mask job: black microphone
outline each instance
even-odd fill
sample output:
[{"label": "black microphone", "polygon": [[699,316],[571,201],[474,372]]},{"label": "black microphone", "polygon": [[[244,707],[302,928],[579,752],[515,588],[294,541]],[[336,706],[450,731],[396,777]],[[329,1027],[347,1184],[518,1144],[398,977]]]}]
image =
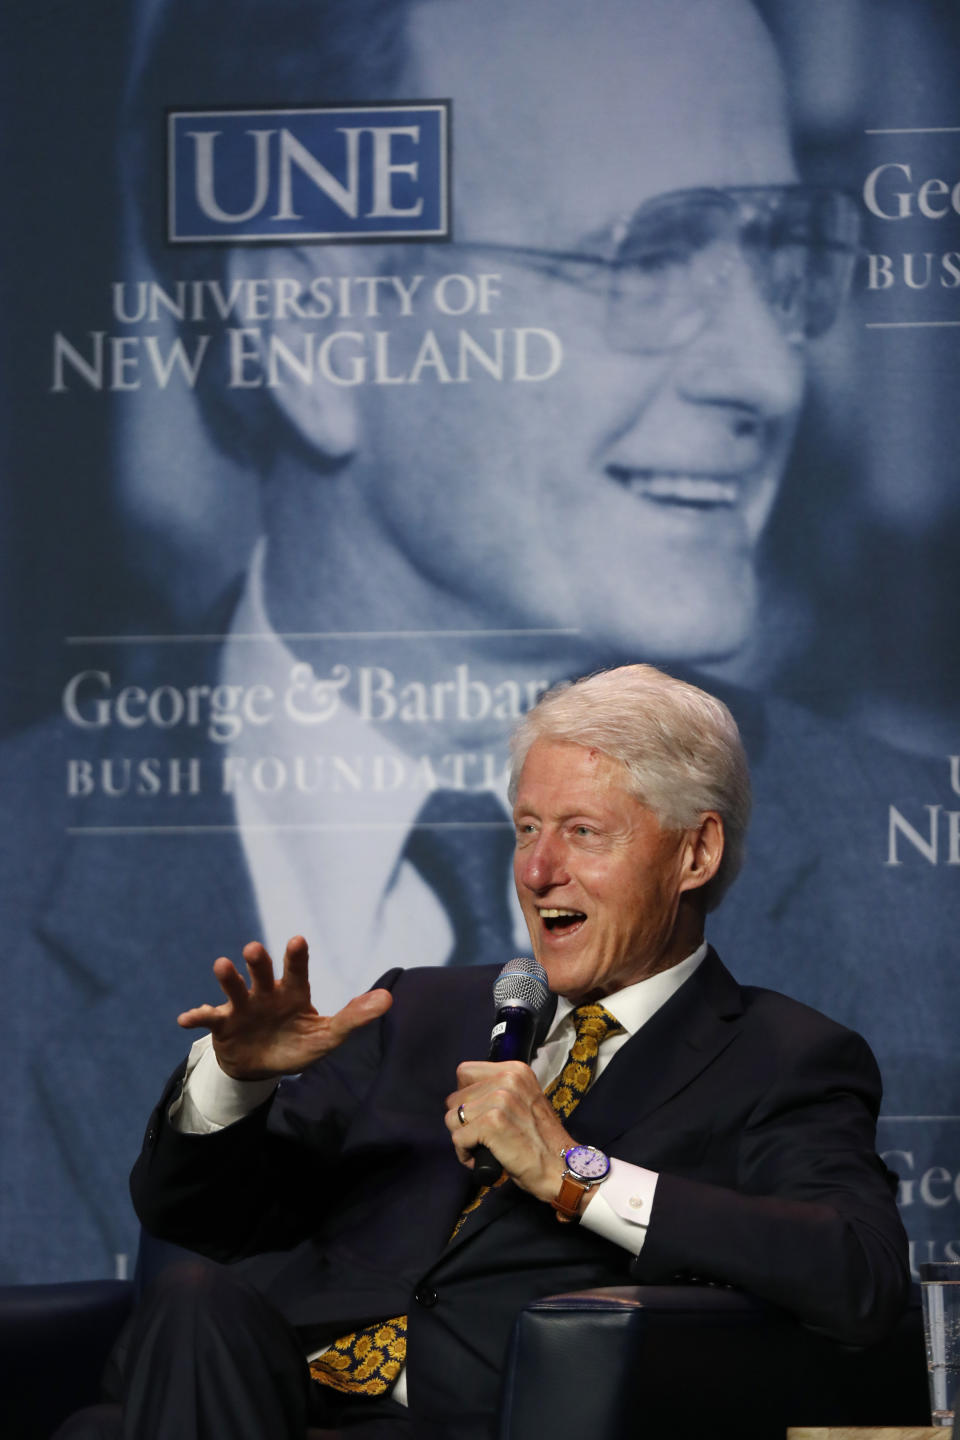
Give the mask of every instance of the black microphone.
[{"label": "black microphone", "polygon": [[[556,1008],[556,997],[550,992],[546,972],[540,963],[533,958],[519,957],[509,961],[500,972],[492,989],[496,1015],[491,1035],[488,1059],[493,1062],[516,1060],[529,1064],[537,1045],[546,1033]],[[481,1184],[493,1185],[503,1172],[500,1163],[487,1147],[481,1144],[474,1149],[474,1175]]]}]

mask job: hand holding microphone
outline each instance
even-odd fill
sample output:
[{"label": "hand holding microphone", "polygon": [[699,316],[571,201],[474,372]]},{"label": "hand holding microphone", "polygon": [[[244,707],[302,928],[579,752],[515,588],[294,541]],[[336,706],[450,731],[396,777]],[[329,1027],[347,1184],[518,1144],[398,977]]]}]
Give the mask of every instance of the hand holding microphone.
[{"label": "hand holding microphone", "polygon": [[[530,1061],[553,1016],[556,1000],[549,990],[546,973],[538,961],[523,957],[511,960],[498,975],[493,992],[495,1016],[487,1062],[467,1062],[458,1067],[459,1089],[448,1098],[447,1123],[462,1163],[470,1163],[477,1180],[488,1185],[498,1181],[504,1167],[524,1188],[537,1189],[543,1161],[549,1157],[549,1169],[552,1175],[565,1131],[529,1068]],[[497,1148],[504,1157],[503,1165],[484,1141],[470,1143],[477,1132],[492,1140],[497,1131]],[[555,1186],[551,1177],[546,1189]]]},{"label": "hand holding microphone", "polygon": [[[557,1003],[550,992],[547,975],[541,964],[534,958],[516,957],[505,965],[494,983],[493,996],[496,1016],[490,1039],[488,1062],[518,1061],[529,1066],[536,1047],[542,1021],[544,1032]],[[481,1144],[474,1149],[474,1173],[483,1184],[494,1184],[502,1172],[501,1164],[485,1145]]]}]

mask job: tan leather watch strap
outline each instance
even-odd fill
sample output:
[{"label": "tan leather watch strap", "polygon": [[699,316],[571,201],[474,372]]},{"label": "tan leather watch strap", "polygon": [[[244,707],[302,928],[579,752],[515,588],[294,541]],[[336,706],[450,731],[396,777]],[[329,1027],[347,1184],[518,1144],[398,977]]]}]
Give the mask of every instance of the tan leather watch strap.
[{"label": "tan leather watch strap", "polygon": [[592,1186],[579,1181],[570,1175],[564,1175],[557,1196],[551,1203],[557,1212],[557,1220],[563,1222],[570,1222],[579,1219],[580,1207],[584,1196],[588,1193]]}]

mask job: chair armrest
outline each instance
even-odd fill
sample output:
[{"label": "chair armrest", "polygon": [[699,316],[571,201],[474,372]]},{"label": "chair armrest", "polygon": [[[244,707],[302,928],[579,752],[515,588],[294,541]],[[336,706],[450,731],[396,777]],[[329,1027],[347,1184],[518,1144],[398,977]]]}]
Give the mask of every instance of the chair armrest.
[{"label": "chair armrest", "polygon": [[25,1440],[46,1440],[59,1423],[75,1410],[100,1399],[99,1385],[106,1358],[132,1306],[133,1288],[131,1282],[106,1280],[49,1284],[0,1286],[0,1413],[4,1421],[3,1433]]},{"label": "chair armrest", "polygon": [[681,1430],[747,1440],[781,1440],[788,1425],[929,1425],[922,1327],[918,1301],[907,1311],[895,1333],[881,1344],[863,1349],[841,1345],[811,1331],[784,1312],[737,1291],[706,1285],[614,1287],[548,1297],[527,1306],[518,1318],[505,1366],[499,1440],[526,1440],[538,1434],[553,1440],[632,1440]]}]

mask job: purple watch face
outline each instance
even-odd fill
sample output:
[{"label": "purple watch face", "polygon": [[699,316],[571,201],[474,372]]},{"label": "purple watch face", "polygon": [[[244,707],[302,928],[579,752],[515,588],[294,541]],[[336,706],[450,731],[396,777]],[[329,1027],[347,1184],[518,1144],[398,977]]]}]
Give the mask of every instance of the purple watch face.
[{"label": "purple watch face", "polygon": [[570,1171],[579,1179],[597,1181],[604,1178],[610,1170],[610,1160],[604,1153],[592,1146],[586,1145],[576,1145],[565,1151],[565,1161]]}]

